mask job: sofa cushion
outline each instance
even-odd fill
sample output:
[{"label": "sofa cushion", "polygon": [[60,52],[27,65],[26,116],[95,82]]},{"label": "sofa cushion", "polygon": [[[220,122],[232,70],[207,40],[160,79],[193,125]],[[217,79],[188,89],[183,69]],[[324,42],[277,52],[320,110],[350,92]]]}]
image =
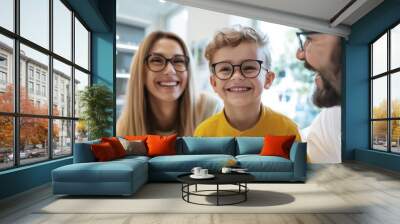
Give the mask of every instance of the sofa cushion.
[{"label": "sofa cushion", "polygon": [[184,155],[164,156],[154,157],[149,160],[149,169],[151,172],[158,171],[168,172],[172,171],[177,172],[191,172],[192,167],[202,167],[208,169],[212,172],[218,171],[226,164],[229,159],[236,159],[230,155],[220,155],[210,154],[208,155]]},{"label": "sofa cushion", "polygon": [[175,155],[176,153],[176,143],[177,135],[175,134],[173,135],[166,136],[154,135],[148,135],[146,141],[148,149],[148,156],[155,157],[153,156],[171,155]]},{"label": "sofa cushion", "polygon": [[123,146],[117,137],[105,137],[101,138],[102,143],[104,142],[108,142],[112,147],[114,151],[117,158],[121,158],[125,156],[126,156],[126,152]]},{"label": "sofa cushion", "polygon": [[290,149],[296,137],[295,135],[285,136],[278,136],[266,135],[264,139],[264,145],[260,153],[261,156],[278,156],[283,157],[287,159],[290,159]]},{"label": "sofa cushion", "polygon": [[238,161],[241,168],[247,168],[249,172],[292,172],[293,170],[293,163],[289,160],[282,157],[272,156],[249,155],[239,155],[235,157]]},{"label": "sofa cushion", "polygon": [[177,142],[177,154],[193,155],[210,154],[216,154],[235,155],[235,143],[234,138],[230,137],[181,137]]},{"label": "sofa cushion", "polygon": [[262,137],[236,137],[237,146],[236,147],[236,155],[253,154],[258,154],[260,153],[264,143],[264,138]]}]

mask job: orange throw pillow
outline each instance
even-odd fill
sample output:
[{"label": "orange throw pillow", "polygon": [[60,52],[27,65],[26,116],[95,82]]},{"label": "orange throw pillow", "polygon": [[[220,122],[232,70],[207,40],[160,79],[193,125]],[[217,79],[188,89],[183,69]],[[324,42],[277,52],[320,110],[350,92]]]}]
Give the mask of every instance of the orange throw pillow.
[{"label": "orange throw pillow", "polygon": [[262,149],[260,153],[260,155],[265,156],[278,156],[290,159],[290,150],[293,143],[296,137],[295,135],[287,136],[274,136],[266,135],[264,138],[264,144]]},{"label": "orange throw pillow", "polygon": [[101,140],[101,142],[106,142],[110,143],[110,144],[114,150],[115,154],[116,154],[117,158],[125,157],[126,155],[126,151],[121,143],[117,137],[103,137]]},{"label": "orange throw pillow", "polygon": [[175,155],[176,153],[176,149],[175,147],[177,135],[176,134],[174,135],[166,136],[152,135],[148,135],[146,141],[148,149],[148,156],[155,157],[153,156],[170,155]]},{"label": "orange throw pillow", "polygon": [[123,137],[127,140],[131,141],[140,140],[145,142],[147,138],[147,135],[139,136],[128,136],[130,135]]},{"label": "orange throw pillow", "polygon": [[96,159],[96,160],[101,162],[103,161],[107,161],[112,160],[117,158],[117,157],[113,148],[111,144],[107,142],[103,142],[98,144],[93,144],[91,145],[91,149]]}]

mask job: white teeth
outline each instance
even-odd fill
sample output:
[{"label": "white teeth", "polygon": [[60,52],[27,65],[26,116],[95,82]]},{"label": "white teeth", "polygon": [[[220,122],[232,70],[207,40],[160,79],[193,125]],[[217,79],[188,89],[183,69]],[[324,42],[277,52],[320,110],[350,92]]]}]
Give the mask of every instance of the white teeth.
[{"label": "white teeth", "polygon": [[227,89],[229,90],[227,91],[234,92],[244,92],[249,90],[252,88],[246,87],[232,87]]},{"label": "white teeth", "polygon": [[174,81],[171,81],[167,82],[157,82],[160,84],[158,85],[170,87],[173,86],[177,86],[179,82]]}]

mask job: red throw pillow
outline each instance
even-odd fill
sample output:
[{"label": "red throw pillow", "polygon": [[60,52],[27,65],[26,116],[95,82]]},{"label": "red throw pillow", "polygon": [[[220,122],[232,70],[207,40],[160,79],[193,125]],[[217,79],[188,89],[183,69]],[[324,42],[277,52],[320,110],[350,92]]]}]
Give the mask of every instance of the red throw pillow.
[{"label": "red throw pillow", "polygon": [[175,147],[177,135],[175,133],[174,135],[166,136],[152,135],[148,135],[146,141],[148,149],[148,156],[155,157],[153,156],[170,155],[175,155],[176,153],[176,149]]},{"label": "red throw pillow", "polygon": [[119,140],[118,138],[114,137],[103,137],[101,140],[101,142],[106,142],[110,143],[110,144],[114,150],[117,157],[118,158],[124,157],[126,156],[126,152],[123,146]]},{"label": "red throw pillow", "polygon": [[274,136],[266,135],[264,138],[264,145],[260,153],[260,155],[265,156],[278,156],[283,157],[289,159],[290,157],[290,149],[296,137],[295,135],[287,136]]},{"label": "red throw pillow", "polygon": [[147,135],[139,136],[128,136],[130,135],[123,137],[127,140],[131,141],[140,140],[145,142],[147,138]]},{"label": "red throw pillow", "polygon": [[117,157],[113,148],[111,144],[107,142],[103,142],[98,144],[93,144],[91,145],[91,149],[97,161],[107,161],[112,160],[117,158]]}]

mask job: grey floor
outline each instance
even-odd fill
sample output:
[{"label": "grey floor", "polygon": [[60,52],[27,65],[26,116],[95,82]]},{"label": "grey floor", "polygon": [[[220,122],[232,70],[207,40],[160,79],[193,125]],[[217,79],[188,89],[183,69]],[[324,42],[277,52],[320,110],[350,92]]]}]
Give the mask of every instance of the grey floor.
[{"label": "grey floor", "polygon": [[244,223],[248,224],[257,223],[351,223],[377,223],[381,224],[400,223],[400,173],[391,172],[361,164],[354,162],[335,165],[322,165],[310,167],[308,174],[308,183],[315,183],[322,186],[347,201],[363,201],[367,206],[363,208],[362,213],[350,214],[235,214],[38,214],[32,212],[55,199],[48,184],[1,201],[0,202],[0,223],[27,223],[31,224],[70,223],[82,223],[86,224],[93,223],[121,224],[136,223],[144,224],[169,223],[174,224],[185,223],[214,224],[227,223],[231,224]]}]

